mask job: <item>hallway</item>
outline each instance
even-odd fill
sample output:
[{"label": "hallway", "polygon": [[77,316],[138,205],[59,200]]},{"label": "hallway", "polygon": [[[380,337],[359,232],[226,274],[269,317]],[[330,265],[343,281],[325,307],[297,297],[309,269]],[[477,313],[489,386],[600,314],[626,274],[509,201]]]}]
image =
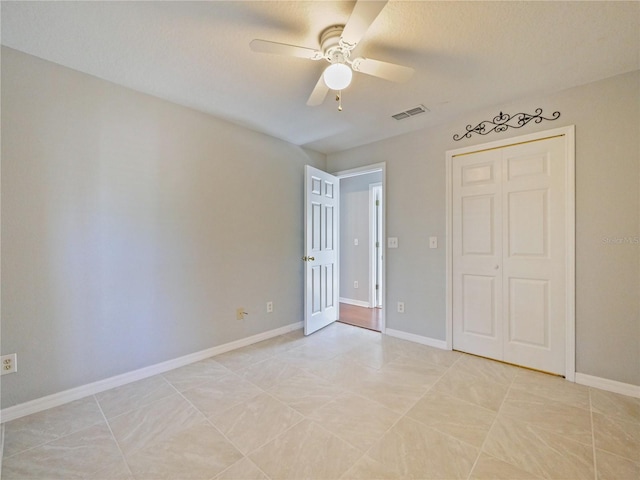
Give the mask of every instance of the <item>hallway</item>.
[{"label": "hallway", "polygon": [[339,322],[379,332],[381,331],[381,326],[382,308],[369,308],[356,306],[344,303],[340,303],[340,316],[338,320]]}]

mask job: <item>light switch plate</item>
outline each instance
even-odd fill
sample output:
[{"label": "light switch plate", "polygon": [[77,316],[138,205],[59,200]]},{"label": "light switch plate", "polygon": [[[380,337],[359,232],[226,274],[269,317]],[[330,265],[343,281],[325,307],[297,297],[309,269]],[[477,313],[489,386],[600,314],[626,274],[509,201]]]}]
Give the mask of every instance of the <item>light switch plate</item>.
[{"label": "light switch plate", "polygon": [[433,249],[437,248],[438,244],[438,240],[436,236],[433,236],[429,237],[429,248]]}]

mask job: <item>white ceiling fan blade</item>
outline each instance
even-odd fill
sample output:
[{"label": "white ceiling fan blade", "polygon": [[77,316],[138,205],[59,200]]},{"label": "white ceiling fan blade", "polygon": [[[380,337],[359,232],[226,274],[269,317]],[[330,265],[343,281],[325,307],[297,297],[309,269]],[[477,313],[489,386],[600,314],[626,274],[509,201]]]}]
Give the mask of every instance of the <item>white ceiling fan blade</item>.
[{"label": "white ceiling fan blade", "polygon": [[408,80],[415,73],[413,68],[382,61],[364,58],[358,58],[353,61],[352,67],[354,71],[363,73],[395,82],[403,82]]},{"label": "white ceiling fan blade", "polygon": [[313,49],[264,40],[255,39],[250,42],[250,47],[253,52],[266,53],[291,56],[315,60],[318,60],[322,58],[322,52]]},{"label": "white ceiling fan blade", "polygon": [[329,90],[324,81],[322,73],[307,102],[307,106],[317,106],[323,103]]},{"label": "white ceiling fan blade", "polygon": [[366,32],[385,6],[388,1],[369,1],[359,0],[356,4],[342,34],[342,41],[353,48],[362,38]]}]

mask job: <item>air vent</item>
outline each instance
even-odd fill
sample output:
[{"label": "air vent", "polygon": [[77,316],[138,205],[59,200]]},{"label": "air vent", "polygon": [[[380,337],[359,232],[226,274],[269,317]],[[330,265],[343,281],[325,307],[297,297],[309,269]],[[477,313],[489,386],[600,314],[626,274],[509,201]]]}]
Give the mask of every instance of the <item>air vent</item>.
[{"label": "air vent", "polygon": [[423,105],[419,105],[402,112],[392,115],[393,119],[400,120],[405,119],[416,115],[424,113],[430,111]]}]

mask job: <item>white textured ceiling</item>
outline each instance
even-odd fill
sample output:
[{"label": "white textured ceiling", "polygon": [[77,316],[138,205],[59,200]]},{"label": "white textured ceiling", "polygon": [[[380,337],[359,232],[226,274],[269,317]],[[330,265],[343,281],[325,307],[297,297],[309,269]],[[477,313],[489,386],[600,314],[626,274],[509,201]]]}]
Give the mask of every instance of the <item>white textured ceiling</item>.
[{"label": "white textured ceiling", "polygon": [[[331,153],[460,117],[462,124],[473,120],[464,113],[529,96],[553,92],[640,68],[640,2],[558,2],[522,2],[390,1],[357,47],[354,54],[414,67],[414,78],[401,85],[357,73],[343,96],[343,112],[339,112],[331,94],[320,107],[308,107],[306,101],[326,63],[251,52],[248,42],[256,38],[319,49],[319,33],[328,26],[347,22],[354,1],[247,1],[43,2],[1,2],[2,44],[124,86],[181,104],[320,152]],[[402,121],[393,120],[390,115],[420,104],[427,106],[431,112]]]}]

